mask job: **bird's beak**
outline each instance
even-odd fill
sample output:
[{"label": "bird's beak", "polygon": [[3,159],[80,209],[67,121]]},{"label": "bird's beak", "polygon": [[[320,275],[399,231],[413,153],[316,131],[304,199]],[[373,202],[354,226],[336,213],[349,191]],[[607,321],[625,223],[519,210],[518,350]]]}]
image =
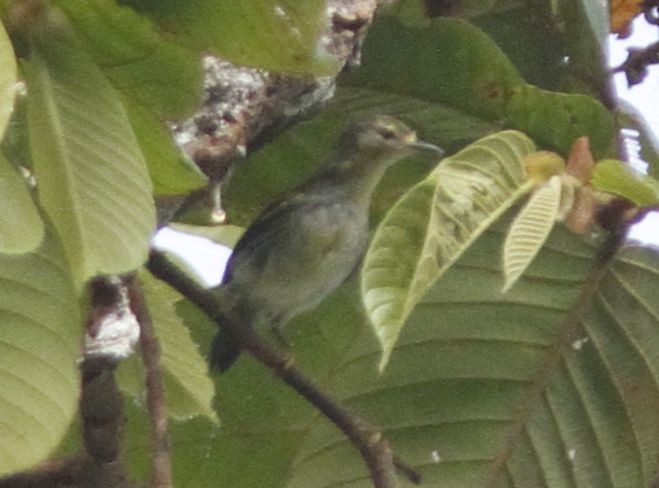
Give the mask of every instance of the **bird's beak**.
[{"label": "bird's beak", "polygon": [[439,147],[430,143],[422,141],[416,140],[417,141],[412,141],[407,144],[407,147],[417,151],[425,151],[434,153],[439,155],[443,155],[444,151]]}]

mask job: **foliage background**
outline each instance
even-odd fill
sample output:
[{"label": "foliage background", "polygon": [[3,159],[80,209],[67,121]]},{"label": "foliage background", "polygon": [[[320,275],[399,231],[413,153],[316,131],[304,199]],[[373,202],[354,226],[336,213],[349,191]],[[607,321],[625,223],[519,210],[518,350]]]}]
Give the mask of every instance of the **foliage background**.
[{"label": "foliage background", "polygon": [[[80,443],[77,426],[69,428],[76,414],[80,300],[83,282],[98,273],[124,273],[138,268],[146,255],[156,213],[150,196],[178,195],[204,185],[205,179],[174,147],[165,122],[189,116],[201,94],[200,50],[210,50],[231,60],[272,70],[321,76],[337,73],[338,65],[318,48],[325,2],[304,2],[179,2],[58,0],[33,16],[0,2],[1,17],[12,38],[0,38],[2,65],[11,66],[16,52],[29,95],[17,102],[3,142],[2,179],[10,182],[18,164],[31,168],[38,180],[37,206],[27,185],[20,196],[8,198],[2,234],[27,236],[24,242],[3,242],[2,266],[0,418],[11,420],[2,423],[0,469],[4,474],[28,467],[54,452],[74,452]],[[521,281],[506,296],[501,294],[500,252],[504,233],[516,207],[480,237],[422,299],[413,312],[383,375],[376,373],[381,352],[361,306],[355,279],[285,330],[300,366],[352,409],[382,427],[396,450],[422,472],[427,487],[652,487],[659,464],[659,317],[656,299],[659,259],[654,249],[625,248],[608,269],[598,270],[597,241],[587,243],[558,226]],[[255,146],[222,189],[225,208],[233,224],[246,225],[273,196],[314,173],[349,117],[388,112],[412,124],[422,137],[452,153],[483,136],[508,128],[523,131],[541,147],[565,155],[576,137],[588,135],[595,158],[617,157],[617,129],[629,126],[644,130],[616,108],[604,62],[604,41],[609,31],[607,13],[600,4],[580,0],[460,2],[446,15],[429,18],[443,3],[404,0],[382,10],[371,26],[362,51],[362,65],[339,74],[335,97],[311,117]],[[205,354],[215,329],[193,306],[160,285],[147,282],[145,288],[162,343],[167,393],[172,419],[171,434],[175,487],[369,487],[366,471],[352,446],[314,410],[252,359],[244,358],[226,375],[209,379],[197,349]],[[127,401],[123,460],[137,480],[149,476],[148,426],[138,363],[122,363],[119,380]],[[389,171],[371,208],[374,227],[403,192],[426,175],[437,161],[408,160]],[[642,152],[656,176],[655,150],[647,143]],[[14,95],[2,98],[1,114],[10,114]],[[213,232],[218,240],[227,239],[223,227]],[[15,83],[11,72],[0,87]]]}]

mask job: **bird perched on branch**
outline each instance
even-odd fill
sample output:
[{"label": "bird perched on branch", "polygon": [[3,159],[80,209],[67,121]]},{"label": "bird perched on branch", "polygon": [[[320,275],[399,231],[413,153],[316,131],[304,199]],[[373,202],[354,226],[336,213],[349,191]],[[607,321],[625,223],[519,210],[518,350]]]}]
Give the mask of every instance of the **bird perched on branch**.
[{"label": "bird perched on branch", "polygon": [[[332,163],[319,173],[268,207],[248,228],[233,250],[218,292],[223,303],[244,326],[279,329],[293,317],[317,305],[347,278],[360,262],[367,246],[369,205],[373,191],[388,167],[402,158],[420,150],[428,150],[441,154],[441,150],[434,145],[417,140],[415,132],[402,122],[390,116],[379,115],[349,126],[343,133],[337,145]],[[224,372],[238,357],[240,349],[227,333],[220,331],[214,340],[211,352],[211,367]]]}]

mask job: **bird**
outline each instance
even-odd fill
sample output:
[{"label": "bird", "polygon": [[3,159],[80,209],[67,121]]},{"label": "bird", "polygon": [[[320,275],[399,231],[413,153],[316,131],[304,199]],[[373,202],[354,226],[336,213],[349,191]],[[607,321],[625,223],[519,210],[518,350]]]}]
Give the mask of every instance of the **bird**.
[{"label": "bird", "polygon": [[[227,263],[221,283],[217,289],[218,298],[243,325],[260,331],[270,327],[276,334],[295,316],[313,308],[347,279],[360,264],[368,243],[370,201],[376,186],[388,168],[401,159],[418,151],[430,151],[440,155],[443,151],[435,145],[418,140],[415,131],[396,118],[386,115],[376,115],[352,123],[343,131],[329,161],[319,173],[274,201],[250,225],[238,241]],[[210,369],[224,372],[236,361],[241,351],[230,335],[221,329],[213,340],[210,356]]]}]

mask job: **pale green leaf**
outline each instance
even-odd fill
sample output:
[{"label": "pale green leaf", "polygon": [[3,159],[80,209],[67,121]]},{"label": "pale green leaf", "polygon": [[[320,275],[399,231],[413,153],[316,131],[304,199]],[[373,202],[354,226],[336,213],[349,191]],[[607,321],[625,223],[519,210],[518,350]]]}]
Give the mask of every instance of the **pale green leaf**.
[{"label": "pale green leaf", "polygon": [[503,250],[503,269],[505,282],[502,289],[502,293],[507,292],[517,281],[543,246],[553,227],[559,213],[561,198],[561,184],[560,177],[555,175],[534,191],[527,203],[515,218],[505,240]]},{"label": "pale green leaf", "polygon": [[17,71],[15,58],[11,42],[0,22],[0,68],[0,106],[0,141],[2,141],[3,136],[13,110],[14,100],[16,92]]},{"label": "pale green leaf", "polygon": [[475,240],[486,229],[519,198],[532,187],[524,174],[523,159],[535,151],[534,143],[523,134],[515,131],[505,131],[482,139],[443,161],[430,175],[407,192],[393,207],[377,229],[365,258],[361,276],[362,298],[368,315],[383,348],[380,370],[384,369],[406,319],[426,292]]},{"label": "pale green leaf", "polygon": [[616,160],[604,160],[595,165],[592,180],[592,185],[595,189],[613,194],[627,199],[639,206],[654,206],[659,205],[659,182],[650,176],[643,175],[637,172],[627,164]]},{"label": "pale green leaf", "polygon": [[208,374],[208,366],[191,337],[189,331],[176,312],[174,304],[181,297],[161,282],[144,273],[141,277],[142,284],[155,332],[161,347],[161,366],[167,401],[168,411],[173,417],[184,418],[203,415],[217,422],[217,418],[212,406],[212,400],[215,393],[214,385]]},{"label": "pale green leaf", "polygon": [[20,255],[0,254],[0,398],[0,475],[24,469],[44,460],[57,446],[66,433],[77,411],[79,392],[79,376],[76,362],[79,358],[81,326],[76,297],[62,250],[50,231],[37,251]]},{"label": "pale green leaf", "polygon": [[0,207],[3,211],[0,215],[0,252],[12,253],[17,252],[25,252],[35,249],[42,241],[44,234],[44,224],[39,214],[25,181],[7,159],[0,152]]},{"label": "pale green leaf", "polygon": [[155,211],[151,194],[152,188],[143,158],[117,93],[81,48],[62,20],[58,18],[35,44],[30,60],[23,65],[28,88],[28,118],[31,150],[41,203],[61,236],[71,266],[78,282],[100,273],[123,273],[139,267],[146,258],[149,238],[154,227]]}]

